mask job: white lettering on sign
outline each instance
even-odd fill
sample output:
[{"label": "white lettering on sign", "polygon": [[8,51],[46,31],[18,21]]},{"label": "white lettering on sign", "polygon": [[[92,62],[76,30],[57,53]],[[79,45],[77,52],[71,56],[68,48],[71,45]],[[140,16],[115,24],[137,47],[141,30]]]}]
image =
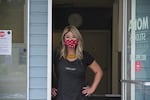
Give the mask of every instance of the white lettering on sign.
[{"label": "white lettering on sign", "polygon": [[138,33],[135,35],[136,39],[135,37],[136,41],[145,41],[146,39],[146,33]]},{"label": "white lettering on sign", "polygon": [[148,20],[148,16],[146,16],[142,18],[138,18],[135,20],[130,20],[129,22],[128,31],[131,31],[132,29],[137,30],[142,30],[149,29]]},{"label": "white lettering on sign", "polygon": [[136,55],[136,60],[141,60],[146,61],[146,55]]}]

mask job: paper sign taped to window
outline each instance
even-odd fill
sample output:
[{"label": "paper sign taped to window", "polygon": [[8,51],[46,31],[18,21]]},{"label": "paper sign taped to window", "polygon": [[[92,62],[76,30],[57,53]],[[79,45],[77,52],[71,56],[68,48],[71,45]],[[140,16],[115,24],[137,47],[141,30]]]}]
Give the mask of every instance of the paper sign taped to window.
[{"label": "paper sign taped to window", "polygon": [[12,51],[12,30],[0,30],[0,55],[11,55]]}]

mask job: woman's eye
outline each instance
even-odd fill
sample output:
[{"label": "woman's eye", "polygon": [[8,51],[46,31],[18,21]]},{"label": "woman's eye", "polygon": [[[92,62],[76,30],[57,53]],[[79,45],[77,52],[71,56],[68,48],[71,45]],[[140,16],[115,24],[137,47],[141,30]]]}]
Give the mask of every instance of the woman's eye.
[{"label": "woman's eye", "polygon": [[69,36],[64,37],[67,38],[69,38]]},{"label": "woman's eye", "polygon": [[71,37],[76,39],[76,37],[75,36]]},{"label": "woman's eye", "polygon": [[66,34],[65,38],[70,39],[68,38],[72,39],[70,38],[75,39],[77,38],[74,36],[67,36]]}]

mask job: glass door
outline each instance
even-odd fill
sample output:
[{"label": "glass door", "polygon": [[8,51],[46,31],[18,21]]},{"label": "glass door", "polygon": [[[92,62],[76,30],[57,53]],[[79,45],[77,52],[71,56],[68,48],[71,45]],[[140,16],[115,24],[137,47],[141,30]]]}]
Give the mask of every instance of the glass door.
[{"label": "glass door", "polygon": [[0,0],[0,100],[27,100],[27,0]]},{"label": "glass door", "polygon": [[150,65],[150,51],[149,53],[150,47],[150,27],[149,29],[150,21],[149,23],[150,15],[150,11],[149,13],[150,5],[150,1],[148,0],[123,0],[123,53],[122,58],[123,56],[122,65],[123,66],[122,73],[122,100],[148,100],[149,97],[150,99]]}]

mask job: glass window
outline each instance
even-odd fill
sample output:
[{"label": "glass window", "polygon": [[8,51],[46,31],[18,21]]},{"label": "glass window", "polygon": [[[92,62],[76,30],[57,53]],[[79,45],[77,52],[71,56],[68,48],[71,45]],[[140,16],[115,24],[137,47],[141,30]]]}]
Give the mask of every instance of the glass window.
[{"label": "glass window", "polygon": [[[0,57],[0,100],[25,100],[27,99],[26,94],[27,96],[27,42],[26,38],[27,34],[27,0],[0,0],[0,31],[7,30],[11,30],[12,32],[12,37],[10,37],[12,40],[12,42],[8,43],[12,45],[13,46],[9,49],[11,50],[11,54],[5,55],[7,54],[1,54]],[[0,46],[5,45],[4,43],[1,43]],[[0,51],[1,53],[1,49]]]}]

